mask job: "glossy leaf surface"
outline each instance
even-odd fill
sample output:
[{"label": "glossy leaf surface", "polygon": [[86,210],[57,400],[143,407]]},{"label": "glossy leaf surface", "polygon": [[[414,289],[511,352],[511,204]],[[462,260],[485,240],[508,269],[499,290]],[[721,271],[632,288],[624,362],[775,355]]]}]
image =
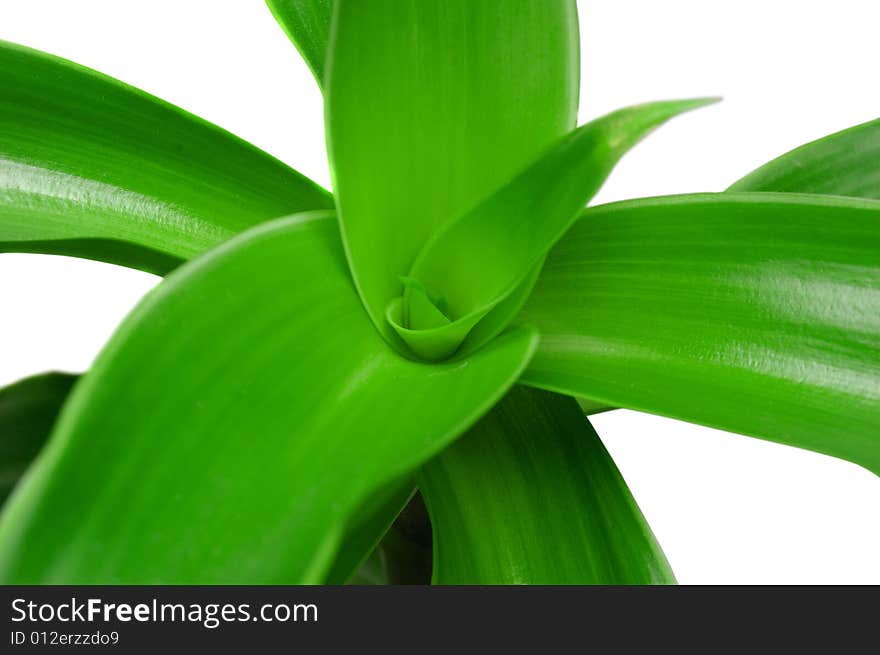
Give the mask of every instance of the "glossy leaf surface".
[{"label": "glossy leaf surface", "polygon": [[[24,379],[0,390],[0,504],[6,497],[34,460],[46,441],[61,409],[79,375],[55,372],[39,375]],[[342,584],[348,582],[356,570],[360,580],[366,574],[376,574],[375,567],[364,561],[374,549],[414,492],[414,483],[407,479],[387,486],[371,496],[355,513],[346,526],[345,534],[333,564],[326,578],[327,584]]]},{"label": "glossy leaf surface", "polygon": [[519,376],[535,346],[536,333],[523,327],[507,333],[467,360],[431,367],[402,358],[387,345],[371,324],[352,285],[332,214],[312,213],[275,221],[247,232],[180,268],[149,294],[121,326],[65,406],[54,433],[27,480],[0,517],[0,579],[5,583],[311,583],[324,581],[349,518],[372,494],[422,464],[478,419]]},{"label": "glossy leaf surface", "polygon": [[443,584],[670,584],[676,582],[667,562],[617,468],[576,402],[568,397],[518,386],[460,439],[423,467],[419,484],[431,515],[434,538],[434,583]]},{"label": "glossy leaf surface", "polygon": [[581,395],[605,404],[643,410],[843,457],[880,473],[880,203],[868,200],[789,194],[739,194],[725,193],[637,200],[591,208],[553,250],[521,318],[539,327],[541,346],[522,381],[543,388]]},{"label": "glossy leaf surface", "polygon": [[393,344],[399,341],[384,317],[389,302],[403,292],[399,276],[406,274],[423,245],[438,227],[464,213],[506,181],[575,125],[578,90],[578,58],[576,9],[573,1],[517,0],[502,3],[453,0],[443,2],[338,0],[328,56],[326,107],[328,142],[334,176],[334,185],[346,246],[356,283],[375,324]]},{"label": "glossy leaf surface", "polygon": [[303,210],[330,208],[334,205],[329,194],[282,163],[220,129],[132,87],[62,59],[8,43],[0,45],[0,251],[41,252],[82,256],[133,266],[161,274],[195,254],[259,222]]},{"label": "glossy leaf surface", "polygon": [[875,120],[830,135],[799,147],[766,164],[732,185],[729,191],[799,192],[848,196],[880,199],[880,120]]},{"label": "glossy leaf surface", "polygon": [[0,503],[4,500],[24,473],[46,441],[62,406],[78,376],[64,373],[48,373],[27,378],[0,390]]}]

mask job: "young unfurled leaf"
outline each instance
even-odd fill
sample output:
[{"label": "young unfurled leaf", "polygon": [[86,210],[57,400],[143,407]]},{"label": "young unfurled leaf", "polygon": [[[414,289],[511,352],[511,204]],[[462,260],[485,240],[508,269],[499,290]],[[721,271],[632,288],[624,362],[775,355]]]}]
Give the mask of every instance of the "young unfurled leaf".
[{"label": "young unfurled leaf", "polygon": [[[413,284],[407,285],[402,298],[390,305],[388,316],[398,333],[418,356],[431,360],[446,358],[456,350],[473,327],[515,290],[571,225],[623,155],[649,132],[678,114],[717,101],[713,98],[650,103],[619,110],[585,125],[568,135],[496,192],[462,216],[434,234],[417,256],[408,275],[427,290],[414,295],[421,305],[433,294],[445,302],[447,323],[417,323],[407,306],[413,302]],[[408,325],[400,320],[410,313]]]},{"label": "young unfurled leaf", "polygon": [[579,60],[574,0],[510,0],[503,2],[448,0],[438,2],[337,0],[328,58],[325,91],[328,144],[342,229],[356,285],[376,326],[390,342],[404,347],[385,317],[389,302],[401,294],[400,275],[406,275],[419,251],[437,229],[474,206],[574,127],[577,111]]}]

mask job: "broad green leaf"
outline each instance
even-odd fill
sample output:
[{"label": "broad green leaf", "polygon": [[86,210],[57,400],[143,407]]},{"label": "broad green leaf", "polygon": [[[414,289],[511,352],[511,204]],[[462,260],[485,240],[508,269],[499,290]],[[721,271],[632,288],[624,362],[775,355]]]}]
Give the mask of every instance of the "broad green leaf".
[{"label": "broad green leaf", "polygon": [[731,186],[729,191],[762,191],[815,193],[880,199],[880,120],[875,120],[833,134],[794,149],[754,171]]},{"label": "broad green leaf", "polygon": [[330,23],[334,0],[266,0],[266,3],[276,20],[293,43],[311,70],[319,86],[323,86],[323,81]]},{"label": "broad green leaf", "polygon": [[389,302],[403,292],[399,276],[406,275],[422,246],[439,227],[465,213],[575,126],[579,75],[576,9],[573,0],[512,0],[502,3],[467,0],[373,0],[337,0],[330,42],[326,80],[326,119],[334,185],[347,252],[357,286],[375,324],[392,344],[401,342],[384,318]]},{"label": "broad green leaf", "polygon": [[255,228],[181,267],[153,290],[125,321],[72,394],[44,451],[0,518],[0,579],[5,583],[316,583],[325,579],[347,522],[369,497],[432,457],[485,412],[519,376],[535,346],[536,333],[522,327],[506,333],[465,361],[430,366],[404,359],[384,342],[368,319],[353,287],[332,213],[300,214]]},{"label": "broad green leaf", "polygon": [[6,498],[46,441],[60,409],[76,379],[75,375],[55,372],[30,377],[0,390],[0,503]]},{"label": "broad green leaf", "polygon": [[[0,502],[4,501],[15,484],[34,460],[48,438],[56,418],[79,375],[54,372],[27,378],[0,390]],[[359,509],[348,523],[338,552],[326,579],[329,584],[344,584],[356,569],[362,579],[376,567],[363,571],[357,567],[369,556],[414,492],[414,483],[408,479],[388,486],[368,499]]]},{"label": "broad green leaf", "polygon": [[668,584],[676,582],[670,568],[623,479],[600,440],[573,398],[517,386],[464,436],[423,467],[419,485],[431,515],[434,538],[434,582],[440,584]]},{"label": "broad green leaf", "polygon": [[[875,120],[831,135],[802,146],[768,163],[732,185],[729,192],[762,191],[812,193],[872,198],[880,198],[880,120]],[[579,398],[578,402],[587,414],[613,409],[593,401]]]},{"label": "broad green leaf", "polygon": [[333,207],[328,193],[283,164],[232,135],[189,114],[127,85],[59,58],[0,41],[0,251],[30,251],[90,257],[164,273],[191,256],[259,222],[300,211]]},{"label": "broad green leaf", "polygon": [[880,202],[839,197],[765,193],[745,194],[724,193],[636,200],[591,208],[549,255],[541,277],[520,318],[540,328],[540,348],[521,381],[527,384],[591,398],[596,402],[642,410],[793,445],[844,458],[880,473]]},{"label": "broad green leaf", "polygon": [[[522,285],[524,279],[538,267],[549,249],[568,229],[623,155],[649,132],[676,115],[717,101],[713,98],[649,103],[619,110],[586,124],[566,136],[497,191],[461,217],[437,231],[417,256],[408,275],[403,297],[391,304],[388,319],[415,354],[430,360],[443,359],[455,352],[475,325]],[[420,307],[429,306],[435,311],[416,312],[410,308],[414,302]],[[502,325],[492,326],[499,332]]]}]

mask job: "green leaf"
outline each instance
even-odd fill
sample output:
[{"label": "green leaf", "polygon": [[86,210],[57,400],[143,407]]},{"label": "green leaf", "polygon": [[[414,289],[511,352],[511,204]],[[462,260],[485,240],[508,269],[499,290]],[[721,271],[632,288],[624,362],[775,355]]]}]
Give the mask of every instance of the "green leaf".
[{"label": "green leaf", "polygon": [[66,254],[100,259],[162,273],[195,254],[259,222],[304,210],[332,208],[330,194],[283,164],[224,131],[143,92],[75,64],[16,45],[0,43],[0,250]]},{"label": "green leaf", "polygon": [[591,208],[549,255],[541,277],[520,318],[537,326],[541,333],[540,347],[521,382],[552,390],[585,396],[598,402],[660,414],[830,454],[880,472],[880,204],[876,201],[792,194],[742,194],[724,193],[636,200]]},{"label": "green leaf", "polygon": [[346,532],[332,566],[324,579],[327,584],[346,584],[360,571],[360,567],[365,564],[404,507],[413,495],[415,490],[414,482],[408,477],[401,481],[396,481],[386,486],[370,496],[353,515],[346,525]]},{"label": "green leaf", "polygon": [[[402,298],[392,304],[387,317],[399,334],[418,356],[432,360],[446,358],[458,349],[471,329],[504,300],[521,287],[524,279],[538,267],[549,249],[568,229],[623,155],[649,132],[676,115],[718,101],[714,98],[650,103],[619,110],[591,122],[570,133],[501,188],[463,216],[436,232],[416,257],[408,276],[418,284],[408,284]],[[415,296],[423,306],[434,298],[441,298],[444,321],[417,321],[426,312],[414,313],[408,308]],[[504,323],[488,328],[489,336],[503,329]]]},{"label": "green leaf", "polygon": [[422,468],[419,485],[431,515],[434,538],[434,582],[438,584],[668,584],[676,582],[670,568],[624,481],[599,438],[572,398],[518,386],[459,440]]},{"label": "green leaf", "polygon": [[[0,504],[4,501],[18,480],[32,463],[48,438],[56,418],[74,383],[80,376],[72,374],[54,372],[27,378],[0,390]],[[414,492],[414,483],[408,479],[390,485],[371,497],[355,514],[348,524],[339,550],[327,578],[329,584],[342,584],[348,581],[352,574],[374,549]]]},{"label": "green leaf", "polygon": [[536,333],[523,327],[506,333],[466,361],[431,366],[404,359],[385,343],[369,321],[350,279],[333,215],[326,212],[295,216],[254,228],[182,267],[154,289],[124,322],[72,394],[48,445],[0,518],[0,580],[6,583],[315,583],[324,580],[350,517],[378,490],[404,476],[439,451],[491,407],[520,374],[535,346]]},{"label": "green leaf", "polygon": [[[94,260],[140,270],[160,276],[164,276],[182,264],[186,258],[165,253],[137,244],[119,240],[87,238],[75,239],[20,240],[0,241],[0,254],[12,252],[36,254],[61,255]],[[3,230],[3,220],[0,216],[0,230]]]},{"label": "green leaf", "polygon": [[266,0],[266,3],[276,20],[296,47],[315,77],[319,87],[323,87],[323,80],[331,17],[333,8],[333,0]]},{"label": "green leaf", "polygon": [[348,255],[358,289],[375,324],[391,343],[402,345],[384,317],[389,302],[402,293],[401,281],[426,241],[440,226],[466,212],[573,127],[576,118],[579,71],[576,8],[573,0],[512,0],[502,3],[447,0],[443,2],[338,0],[331,34],[326,81],[326,119],[335,190]]},{"label": "green leaf", "polygon": [[0,390],[0,502],[4,501],[46,441],[61,407],[78,376],[70,374],[54,372],[27,378]]},{"label": "green leaf", "polygon": [[730,191],[767,191],[815,193],[880,199],[880,120],[875,120],[833,134],[794,149],[754,171],[731,186]]}]

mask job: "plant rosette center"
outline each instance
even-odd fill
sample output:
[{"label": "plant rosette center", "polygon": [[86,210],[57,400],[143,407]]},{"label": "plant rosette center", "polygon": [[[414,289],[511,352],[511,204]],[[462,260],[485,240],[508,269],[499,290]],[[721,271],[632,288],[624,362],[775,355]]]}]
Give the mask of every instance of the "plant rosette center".
[{"label": "plant rosette center", "polygon": [[416,357],[432,362],[472,352],[495,337],[516,317],[529,295],[547,253],[573,225],[621,157],[644,136],[674,116],[718,101],[715,97],[647,103],[618,110],[576,128],[559,138],[506,182],[458,218],[442,226],[423,245],[406,276],[400,277],[402,292],[385,307],[385,318]]},{"label": "plant rosette center", "polygon": [[470,340],[467,347],[468,352],[483,344],[505,328],[511,317],[507,315],[492,322],[492,310],[503,300],[504,296],[478,306],[468,306],[466,300],[452,301],[445,295],[434,293],[414,277],[400,276],[403,287],[401,295],[390,302],[386,311],[387,320],[411,351],[419,358],[434,362],[444,360],[456,354],[474,331],[477,325],[483,323],[481,332],[487,333],[482,338]]}]

